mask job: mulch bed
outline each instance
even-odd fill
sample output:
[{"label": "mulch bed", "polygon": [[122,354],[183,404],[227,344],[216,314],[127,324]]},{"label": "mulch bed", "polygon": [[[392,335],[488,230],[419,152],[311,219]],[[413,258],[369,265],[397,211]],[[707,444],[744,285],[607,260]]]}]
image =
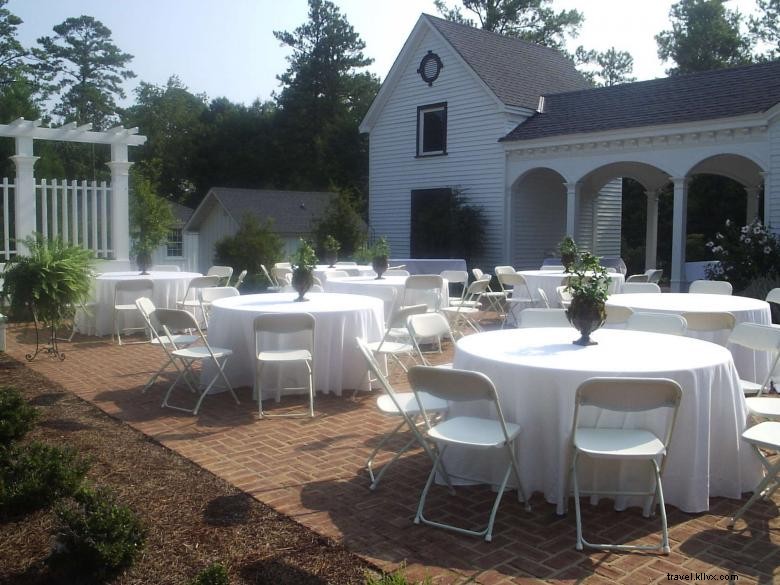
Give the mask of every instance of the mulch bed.
[{"label": "mulch bed", "polygon": [[[275,511],[73,395],[4,354],[0,354],[0,385],[16,387],[41,411],[38,424],[26,439],[73,447],[92,461],[87,480],[95,485],[108,487],[139,514],[148,530],[146,544],[134,565],[107,582],[117,584],[185,584],[210,563],[220,562],[228,568],[232,583],[339,584],[362,583],[372,567],[361,559]],[[77,582],[51,574],[44,562],[50,550],[56,519],[50,509],[19,518],[0,521],[0,584],[38,585]]]}]

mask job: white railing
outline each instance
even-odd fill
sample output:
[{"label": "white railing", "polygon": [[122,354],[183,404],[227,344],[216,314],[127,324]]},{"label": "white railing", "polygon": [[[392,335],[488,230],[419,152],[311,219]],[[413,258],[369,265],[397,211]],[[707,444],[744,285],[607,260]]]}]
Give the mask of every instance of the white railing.
[{"label": "white railing", "polygon": [[[111,222],[111,188],[105,182],[53,180],[43,179],[35,182],[35,219],[36,231],[50,239],[59,238],[66,242],[92,250],[98,258],[110,258],[113,253],[110,230]],[[0,259],[7,260],[17,252],[14,240],[14,215],[12,207],[16,190],[14,182],[4,177],[2,184],[2,249],[0,249]]]}]

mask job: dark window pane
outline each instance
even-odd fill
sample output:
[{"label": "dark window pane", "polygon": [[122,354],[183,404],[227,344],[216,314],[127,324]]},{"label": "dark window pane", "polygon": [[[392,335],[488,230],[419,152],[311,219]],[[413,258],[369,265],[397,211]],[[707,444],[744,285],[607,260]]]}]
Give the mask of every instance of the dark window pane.
[{"label": "dark window pane", "polygon": [[445,111],[442,109],[432,111],[424,112],[423,117],[423,152],[443,152],[445,149]]}]

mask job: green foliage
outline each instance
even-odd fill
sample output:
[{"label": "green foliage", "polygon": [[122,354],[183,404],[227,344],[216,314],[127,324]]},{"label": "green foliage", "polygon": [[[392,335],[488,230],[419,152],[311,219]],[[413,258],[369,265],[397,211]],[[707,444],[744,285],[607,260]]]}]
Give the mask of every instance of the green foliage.
[{"label": "green foliage", "polygon": [[311,243],[300,238],[298,248],[291,259],[291,264],[294,271],[301,271],[301,270],[309,272],[314,269],[318,261],[318,259]]},{"label": "green foliage", "polygon": [[22,59],[28,54],[17,39],[17,27],[22,24],[22,20],[5,8],[9,0],[0,0],[0,88],[18,81],[20,72],[24,65]]},{"label": "green foliage", "polygon": [[60,498],[72,494],[79,488],[88,468],[88,464],[75,450],[34,442],[26,445],[15,445],[3,450],[0,456],[0,512],[7,514],[15,514],[24,513],[45,507]]},{"label": "green foliage", "polygon": [[327,251],[326,242],[328,236],[333,237],[340,245],[340,249],[345,257],[351,256],[365,240],[365,226],[350,199],[346,193],[340,193],[336,198],[332,199],[324,215],[313,227],[313,233],[319,249]]},{"label": "green foliage", "polygon": [[14,388],[0,387],[0,447],[9,445],[13,442],[21,438],[32,429],[39,413],[34,407],[27,403],[20,392]]},{"label": "green foliage", "polygon": [[215,245],[215,260],[217,264],[231,266],[236,274],[244,270],[249,271],[244,285],[249,289],[262,284],[267,284],[262,274],[261,264],[269,267],[281,260],[283,253],[283,242],[272,229],[271,221],[261,224],[254,216],[245,215],[236,234],[219,240]]},{"label": "green foliage", "polygon": [[768,293],[773,289],[780,288],[780,275],[775,274],[771,276],[759,276],[750,281],[743,289],[737,292],[738,295],[757,299],[761,300],[765,300]]},{"label": "green foliage", "polygon": [[386,236],[380,236],[374,243],[371,248],[371,253],[372,257],[390,257],[390,247],[388,242]]},{"label": "green foliage", "polygon": [[594,303],[606,303],[610,278],[606,269],[599,262],[599,258],[585,251],[574,264],[570,272],[567,287],[573,298],[586,299]]},{"label": "green foliage", "polygon": [[769,61],[780,58],[780,0],[756,0],[757,7],[759,11],[759,16],[750,16],[749,23],[749,27],[750,33],[754,42],[757,46],[762,44],[766,46],[765,52],[755,55],[755,58],[760,61]]},{"label": "green foliage", "polygon": [[85,487],[75,494],[72,502],[64,503],[58,506],[56,512],[61,523],[51,561],[55,565],[66,567],[78,573],[103,577],[113,574],[118,570],[131,564],[144,545],[145,539],[145,530],[136,514],[128,507],[117,503],[111,493],[104,489],[93,490]]},{"label": "green foliage", "polygon": [[341,245],[337,239],[332,236],[333,235],[327,234],[323,242],[322,246],[326,252],[337,253],[341,249]]},{"label": "green foliage", "polygon": [[117,105],[114,97],[125,98],[121,82],[136,76],[126,66],[133,57],[120,51],[111,38],[111,30],[93,17],[84,15],[76,18],[68,18],[62,23],[53,27],[56,36],[46,36],[38,39],[39,46],[32,51],[37,60],[33,66],[43,83],[43,97],[47,98],[53,95],[60,96],[53,113],[65,120],[75,121],[79,124],[92,123],[96,129],[102,129],[116,122]]},{"label": "green foliage", "polygon": [[521,38],[528,41],[560,50],[565,50],[567,36],[575,37],[584,19],[583,14],[574,9],[557,12],[551,7],[551,0],[461,0],[464,8],[477,17],[478,23],[463,15],[460,7],[449,8],[444,0],[435,0],[434,4],[439,12],[445,19],[473,26],[504,35]]},{"label": "green foliage", "polygon": [[431,585],[432,581],[430,577],[426,577],[421,581],[411,581],[407,579],[402,570],[398,570],[391,573],[385,573],[380,576],[367,575],[365,582],[365,585]]},{"label": "green foliage", "polygon": [[631,82],[637,80],[631,74],[633,70],[633,58],[631,54],[625,51],[618,51],[614,46],[603,52],[585,50],[581,45],[576,51],[574,58],[581,73],[590,79],[594,85],[602,87]]},{"label": "green foliage", "polygon": [[740,228],[735,221],[726,220],[723,232],[716,233],[715,240],[706,243],[713,256],[721,264],[706,268],[707,277],[713,280],[725,280],[730,282],[735,290],[742,290],[755,280],[761,277],[774,279],[780,276],[780,239],[766,228],[758,218]]},{"label": "green foliage", "polygon": [[4,274],[3,296],[10,299],[10,311],[13,318],[19,320],[26,318],[28,314],[28,309],[33,309],[38,320],[57,326],[65,319],[72,317],[77,306],[89,299],[91,279],[92,252],[80,247],[67,244],[60,239],[48,240],[41,235],[27,237],[22,243],[28,248],[28,256],[17,255],[7,263]]},{"label": "green foliage", "polygon": [[158,246],[167,241],[169,232],[174,224],[174,219],[170,204],[164,199],[156,195],[151,183],[145,178],[137,177],[136,183],[130,202],[130,231],[132,239],[132,253],[138,257],[143,255],[150,256]]},{"label": "green foliage", "polygon": [[577,256],[579,252],[577,244],[571,236],[565,236],[558,245],[558,251],[561,256],[566,255],[572,255]]},{"label": "green foliage", "polygon": [[220,563],[212,563],[211,565],[199,572],[197,576],[190,581],[190,585],[229,585],[230,581],[227,569]]},{"label": "green foliage", "polygon": [[727,9],[723,0],[681,0],[672,6],[669,15],[673,29],[660,32],[655,38],[658,45],[658,56],[663,61],[671,61],[676,65],[667,70],[667,74],[673,75],[731,67],[751,62],[750,49],[750,41],[742,33],[740,29],[742,18],[739,12]]}]

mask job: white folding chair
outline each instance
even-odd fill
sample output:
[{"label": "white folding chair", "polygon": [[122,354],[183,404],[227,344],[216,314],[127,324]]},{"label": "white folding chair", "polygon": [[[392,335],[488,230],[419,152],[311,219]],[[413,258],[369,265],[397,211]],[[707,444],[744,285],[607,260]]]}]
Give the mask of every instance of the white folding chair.
[{"label": "white folding chair", "polygon": [[278,262],[274,264],[273,268],[283,268],[292,269],[292,264],[289,262]]},{"label": "white folding chair", "polygon": [[200,293],[200,297],[205,316],[204,321],[207,327],[211,312],[211,308],[213,301],[225,298],[240,296],[239,290],[235,287],[229,286],[218,286],[201,289]]},{"label": "white folding chair", "polygon": [[607,304],[605,307],[606,315],[605,325],[614,325],[625,324],[634,313],[634,312],[631,308]]},{"label": "white folding chair", "polygon": [[[370,349],[362,339],[356,337],[356,342],[358,349],[365,359],[369,372],[380,384],[384,393],[376,399],[377,408],[383,415],[391,417],[400,417],[401,421],[395,428],[384,436],[371,453],[367,460],[366,465],[371,481],[370,490],[376,489],[383,475],[398,458],[416,444],[422,447],[429,456],[435,461],[434,448],[423,436],[420,430],[421,421],[416,420],[420,417],[423,408],[433,416],[437,417],[446,412],[448,408],[447,401],[436,398],[424,392],[420,392],[417,398],[413,392],[399,393],[395,391],[386,378],[374,358]],[[384,465],[378,474],[374,473],[373,464],[378,453],[404,426],[411,432],[412,437],[401,449],[397,451],[389,462]],[[449,478],[444,471],[444,476],[450,487]]]},{"label": "white folding chair", "polygon": [[448,290],[448,298],[444,306],[450,306],[459,301],[463,300],[468,283],[468,272],[459,270],[444,270],[439,275],[448,282],[448,289],[452,285],[460,285],[461,289],[461,294],[458,296],[452,295],[450,290]]},{"label": "white folding chair", "polygon": [[409,338],[407,326],[407,320],[410,315],[423,313],[427,312],[427,306],[423,304],[404,306],[395,310],[387,323],[386,331],[380,341],[368,343],[368,347],[377,355],[382,357],[385,364],[385,375],[389,375],[387,359],[391,359],[401,367],[403,371],[407,372],[407,367],[400,358],[404,356],[411,357],[416,363],[416,348]]},{"label": "white folding chair", "polygon": [[358,266],[357,262],[353,261],[337,261],[334,266]]},{"label": "white folding chair", "polygon": [[220,266],[216,265],[210,267],[207,272],[206,276],[215,276],[219,277],[221,286],[229,286],[230,282],[233,272],[233,268],[228,266]]},{"label": "white folding chair", "polygon": [[135,303],[137,299],[144,296],[149,297],[153,296],[153,281],[149,279],[134,279],[132,280],[123,280],[117,282],[114,290],[114,302],[112,336],[112,342],[115,335],[118,345],[122,346],[121,331],[145,330],[147,327],[127,327],[119,328],[119,314],[137,313],[138,309]]},{"label": "white folding chair", "polygon": [[540,308],[551,308],[549,300],[547,295],[544,289],[542,288],[537,288],[537,290],[542,307]]},{"label": "white folding chair", "polygon": [[780,458],[774,456],[774,462],[762,451],[773,451],[776,456],[780,451],[780,421],[764,421],[747,429],[742,435],[743,440],[750,444],[765,469],[764,477],[759,483],[748,500],[734,515],[728,523],[728,527],[733,527],[737,520],[760,498],[769,500],[780,485],[780,479],[778,475],[780,471]]},{"label": "white folding chair", "polygon": [[[502,329],[511,315],[516,325],[518,321],[517,312],[522,311],[524,308],[533,307],[536,303],[531,294],[524,276],[515,272],[498,272],[497,277],[502,288],[508,295],[504,302],[506,303],[505,317],[502,323]],[[496,271],[500,268],[508,268],[506,267],[496,267]]]},{"label": "white folding chair", "polygon": [[208,325],[206,313],[202,300],[202,290],[208,288],[219,286],[220,277],[216,275],[211,276],[195,277],[190,282],[182,300],[177,301],[177,307],[190,312],[195,316],[199,310],[206,327]]},{"label": "white folding chair", "polygon": [[733,288],[730,282],[724,281],[700,280],[696,280],[690,283],[688,292],[695,294],[710,294],[731,295],[733,291]]},{"label": "white folding chair", "polygon": [[[421,366],[416,366],[409,369],[409,382],[415,394],[419,396],[423,392],[445,401],[454,402],[483,402],[491,411],[491,417],[455,416],[436,423],[430,415],[419,398],[423,417],[427,429],[426,436],[440,447],[420,498],[415,519],[416,524],[422,523],[468,535],[483,537],[488,542],[492,540],[493,526],[498,509],[510,477],[514,476],[517,486],[518,501],[525,502],[526,510],[530,510],[518,469],[514,443],[522,429],[519,425],[505,421],[494,385],[487,376],[478,372]],[[507,467],[497,493],[486,527],[480,530],[468,529],[428,519],[424,515],[424,508],[427,496],[438,470],[443,468],[441,460],[449,445],[484,450],[501,449],[507,458]]]},{"label": "white folding chair", "polygon": [[406,277],[410,276],[410,272],[406,270],[402,269],[387,269],[389,270],[385,271],[384,276],[395,276]]},{"label": "white folding chair", "polygon": [[416,305],[424,302],[429,311],[439,311],[442,307],[443,301],[442,297],[443,283],[443,278],[439,275],[414,275],[407,277],[404,285],[404,289],[401,306]]},{"label": "white folding chair", "polygon": [[766,296],[765,301],[769,303],[776,303],[780,304],[780,288],[773,288],[768,292]]},{"label": "white folding chair", "polygon": [[[284,364],[301,363],[306,369],[308,387],[295,387],[286,389],[300,390],[308,388],[309,398],[309,409],[308,416],[314,417],[314,347],[315,317],[308,313],[270,313],[257,316],[254,321],[256,366],[255,371],[254,394],[258,402],[258,417],[276,417],[307,416],[304,413],[267,414],[262,409],[262,375],[264,365],[274,363],[279,367]],[[275,343],[283,349],[264,349],[268,336],[273,336]],[[277,377],[276,402],[280,402],[282,390],[281,376]]]},{"label": "white folding chair", "polygon": [[274,266],[271,270],[271,275],[274,282],[276,286],[281,287],[288,285],[292,283],[292,269],[287,267]]},{"label": "white folding chair", "polygon": [[733,314],[726,312],[682,312],[681,316],[686,320],[688,332],[694,331],[701,332],[714,332],[724,330],[730,333],[736,325],[736,319]]},{"label": "white folding chair", "polygon": [[178,265],[154,264],[150,269],[151,272],[161,271],[164,272],[180,272],[181,270],[180,266]]},{"label": "white folding chair", "polygon": [[[155,310],[154,314],[164,335],[171,339],[171,344],[161,344],[166,351],[174,361],[178,360],[177,369],[180,373],[167,390],[161,406],[184,411],[197,415],[202,402],[205,397],[220,378],[238,405],[239,401],[224,371],[224,367],[228,359],[233,354],[231,349],[211,347],[193,315],[185,310],[164,309],[160,308]],[[184,380],[192,392],[198,385],[194,380],[194,373],[192,366],[198,362],[209,362],[216,370],[212,378],[203,388],[195,405],[192,410],[182,407],[169,404],[169,399],[173,390],[180,380]],[[180,348],[173,343],[174,331],[193,331],[197,333],[199,345]],[[188,378],[193,375],[192,381]]]},{"label": "white folding chair", "polygon": [[158,345],[163,348],[167,356],[167,360],[149,379],[143,388],[141,393],[145,393],[168,368],[171,364],[180,372],[175,360],[166,347],[184,348],[189,346],[198,341],[199,337],[191,334],[173,334],[170,338],[166,335],[160,335],[159,328],[155,314],[156,308],[152,300],[146,297],[142,297],[137,299],[135,304],[143,317],[152,335],[151,344]]},{"label": "white folding chair", "polygon": [[[572,429],[572,456],[570,474],[576,513],[577,538],[576,549],[582,550],[583,546],[605,550],[659,550],[666,554],[670,552],[667,523],[661,479],[682,393],[679,384],[673,380],[660,378],[593,378],[581,383],[576,392],[574,419]],[[588,542],[582,535],[582,522],[580,506],[580,495],[607,495],[640,495],[649,497],[649,505],[646,509],[652,511],[657,497],[661,512],[662,538],[659,546],[597,544]],[[578,479],[577,464],[581,456],[596,460],[646,461],[652,469],[654,488],[646,491],[632,491],[580,490]],[[640,428],[618,428],[581,426],[580,416],[585,408],[590,408],[627,414],[669,409],[666,430],[661,437],[650,431]]]},{"label": "white folding chair", "polygon": [[565,309],[557,308],[527,308],[520,312],[518,326],[520,328],[557,327],[572,327],[567,317]]},{"label": "white folding chair", "polygon": [[425,356],[420,346],[421,340],[435,339],[438,347],[439,354],[442,354],[442,338],[454,339],[447,319],[442,313],[429,313],[413,314],[407,317],[407,326],[410,337],[415,347],[417,353],[420,357],[423,365],[431,365]]},{"label": "white folding chair", "polygon": [[638,282],[642,283],[649,282],[649,278],[648,275],[643,273],[644,274],[639,274],[629,275],[625,280],[626,283],[633,283]]},{"label": "white folding chair", "polygon": [[449,319],[453,332],[459,335],[464,335],[462,328],[468,326],[475,332],[481,331],[479,324],[479,317],[483,312],[479,305],[481,298],[489,288],[489,277],[472,282],[467,288],[464,301],[459,302],[454,306],[441,308],[441,312]]},{"label": "white folding chair", "polygon": [[745,400],[751,415],[757,418],[780,419],[780,399],[769,396],[763,396],[764,393],[770,391],[772,383],[772,376],[780,360],[780,328],[752,323],[743,322],[736,325],[729,336],[729,344],[741,346],[757,352],[767,352],[771,357],[771,365],[765,378],[761,382],[742,379],[740,379],[740,385],[743,391],[747,396]]},{"label": "white folding chair", "polygon": [[268,282],[267,290],[271,292],[278,292],[281,288],[274,278],[269,272],[265,265],[260,264],[261,270],[264,276]]},{"label": "white folding chair", "polygon": [[620,294],[647,294],[660,293],[662,292],[659,286],[655,283],[643,282],[625,282],[620,289]]},{"label": "white folding chair", "polygon": [[243,283],[248,273],[249,272],[245,269],[240,272],[238,277],[234,285],[234,286],[237,290]]},{"label": "white folding chair", "polygon": [[346,278],[350,276],[346,270],[327,269],[323,272],[323,276],[326,281],[335,278]]},{"label": "white folding chair", "polygon": [[644,272],[648,278],[647,282],[654,283],[659,283],[661,278],[663,274],[663,269],[649,269]]},{"label": "white folding chair", "polygon": [[559,306],[564,309],[567,309],[571,303],[572,299],[572,294],[568,289],[568,285],[562,285],[555,288],[558,298]]},{"label": "white folding chair", "polygon": [[626,329],[637,331],[651,332],[682,336],[686,333],[688,326],[687,320],[683,317],[676,314],[653,312],[634,312],[628,319],[626,323]]}]

